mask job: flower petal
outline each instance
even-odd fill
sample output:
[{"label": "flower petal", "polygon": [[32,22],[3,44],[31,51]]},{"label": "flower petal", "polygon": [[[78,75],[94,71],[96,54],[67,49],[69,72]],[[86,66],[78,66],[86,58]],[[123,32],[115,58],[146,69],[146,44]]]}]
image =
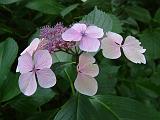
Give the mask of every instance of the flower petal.
[{"label": "flower petal", "polygon": [[81,50],[89,52],[94,52],[98,51],[98,50],[100,46],[100,41],[99,40],[95,38],[91,38],[86,36],[85,38],[84,36],[80,42],[80,46],[79,46]]},{"label": "flower petal", "polygon": [[90,64],[86,65],[82,68],[78,70],[83,74],[93,77],[96,77],[97,76],[99,72],[99,68],[97,64]]},{"label": "flower petal", "polygon": [[17,67],[21,74],[26,73],[33,70],[33,64],[32,57],[27,51],[25,54],[21,55],[18,59],[18,66]]},{"label": "flower petal", "polygon": [[123,40],[123,37],[120,35],[116,33],[112,32],[107,32],[106,34],[108,39],[109,39],[119,44],[120,46]]},{"label": "flower petal", "polygon": [[121,55],[121,53],[120,46],[113,41],[114,40],[107,38],[109,37],[104,37],[106,38],[103,38],[101,42],[101,46],[102,52],[104,57],[111,59],[116,59],[120,57]]},{"label": "flower petal", "polygon": [[71,27],[71,28],[75,30],[80,33],[83,32],[85,32],[87,28],[87,26],[85,24],[81,23],[77,23],[75,24]]},{"label": "flower petal", "polygon": [[88,27],[87,28],[86,33],[88,37],[95,38],[99,38],[103,37],[104,34],[103,29],[100,28],[96,26],[90,26]]},{"label": "flower petal", "polygon": [[52,58],[48,50],[39,50],[35,52],[34,56],[35,68],[37,69],[50,68],[52,64]]},{"label": "flower petal", "polygon": [[44,68],[46,69],[39,70],[36,72],[38,80],[40,86],[44,88],[49,88],[55,85],[56,83],[56,77],[52,70],[48,68]]},{"label": "flower petal", "polygon": [[82,53],[79,57],[79,61],[78,68],[81,69],[85,66],[85,65],[90,64],[95,62],[95,58],[89,54],[87,53]]},{"label": "flower petal", "polygon": [[139,45],[141,44],[135,37],[129,36],[125,39],[125,41],[122,47],[123,49],[123,51],[126,57],[131,61],[135,63],[139,63],[139,64],[141,63],[146,64],[146,60],[144,55],[142,53],[146,52],[145,51],[142,46]]},{"label": "flower petal", "polygon": [[62,34],[62,39],[65,41],[80,41],[82,37],[81,33],[78,32],[72,28],[71,28],[67,30]]},{"label": "flower petal", "polygon": [[16,72],[20,72],[17,64]]},{"label": "flower petal", "polygon": [[96,79],[92,77],[79,73],[78,73],[77,77],[74,83],[74,85],[77,91],[81,93],[82,94],[89,95],[87,96],[92,96],[96,94],[98,87]]},{"label": "flower petal", "polygon": [[32,56],[34,51],[36,51],[37,48],[40,42],[40,39],[38,38],[37,38],[33,39],[33,40],[30,44],[20,55],[21,55],[27,52]]},{"label": "flower petal", "polygon": [[30,96],[34,94],[37,88],[37,82],[36,84],[35,74],[33,72],[29,72],[27,73],[21,74],[19,78],[19,86],[22,93],[27,96]]}]

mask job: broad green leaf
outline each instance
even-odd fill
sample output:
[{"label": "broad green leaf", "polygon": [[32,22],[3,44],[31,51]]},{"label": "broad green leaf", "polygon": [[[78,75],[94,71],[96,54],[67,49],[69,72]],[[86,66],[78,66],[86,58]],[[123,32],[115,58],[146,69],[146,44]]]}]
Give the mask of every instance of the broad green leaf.
[{"label": "broad green leaf", "polygon": [[129,16],[130,16],[137,20],[145,23],[149,23],[151,20],[151,16],[148,10],[144,8],[136,6],[129,6],[125,8],[125,9]]},{"label": "broad green leaf", "polygon": [[122,28],[120,20],[114,15],[113,14],[109,14],[109,15],[112,20],[112,32],[121,33],[122,33]]},{"label": "broad green leaf", "polygon": [[53,64],[52,68],[56,75],[58,75],[63,78],[67,80],[68,80],[68,77],[70,77],[70,80],[71,78],[73,82],[76,76],[76,67],[75,62],[58,62],[54,64]]},{"label": "broad green leaf", "polygon": [[58,62],[54,64],[53,64],[52,68],[56,75],[58,80],[57,81],[57,85],[60,89],[61,91],[65,92],[70,86],[71,82],[73,83],[76,78],[76,73],[77,75],[76,71],[76,67],[74,62]]},{"label": "broad green leaf", "polygon": [[87,15],[82,18],[82,22],[87,23],[92,25],[92,24],[97,26],[103,28],[104,32],[111,31],[112,29],[112,24],[113,26],[112,20],[110,16],[104,12],[99,10],[95,7],[95,9]]},{"label": "broad green leaf", "polygon": [[111,6],[111,0],[82,0],[87,2],[84,3],[84,4],[86,8],[92,8],[96,6],[99,8],[100,8],[105,11],[110,11],[112,9]]},{"label": "broad green leaf", "polygon": [[159,80],[160,76],[160,65],[156,66],[156,69],[153,73],[151,77],[150,76],[151,82],[152,82],[157,85],[160,86],[160,78]]},{"label": "broad green leaf", "polygon": [[79,4],[74,4],[72,5],[71,5],[61,11],[61,15],[64,17],[65,16],[75,9],[76,9]]},{"label": "broad green leaf", "polygon": [[0,4],[11,4],[17,2],[22,0],[0,0]]},{"label": "broad green leaf", "polygon": [[154,20],[159,23],[160,23],[160,8],[159,8],[156,13],[154,17]]},{"label": "broad green leaf", "polygon": [[155,29],[151,30],[146,30],[139,35],[140,36],[140,40],[142,43],[142,45],[146,50],[145,54],[149,60],[153,59],[157,59],[160,58],[160,46],[159,48],[160,44],[160,36],[159,32],[160,34],[160,29]]},{"label": "broad green leaf", "polygon": [[36,10],[43,13],[55,15],[60,13],[60,12],[63,8],[63,6],[54,0],[30,0],[26,5],[26,7],[31,9]]},{"label": "broad green leaf", "polygon": [[12,28],[11,28],[8,26],[2,23],[0,23],[0,35],[8,33],[11,34],[13,33]]},{"label": "broad green leaf", "polygon": [[132,99],[127,98],[123,97],[115,96],[105,95],[98,95],[93,97],[90,99],[92,103],[95,107],[97,109],[97,113],[101,118],[98,120],[104,120],[104,117],[107,120],[159,120],[160,118],[160,113],[155,110],[140,103],[139,102]]},{"label": "broad green leaf", "polygon": [[139,89],[137,91],[138,93],[141,97],[145,95],[147,95],[151,97],[152,98],[156,98],[160,95],[160,91],[158,90],[160,90],[160,86],[155,84],[153,84],[153,82],[146,78],[141,78],[143,79],[138,79],[137,83],[136,81],[136,87]]},{"label": "broad green leaf", "polygon": [[4,41],[0,43],[0,77],[1,75],[0,80],[0,86],[2,85],[4,80],[7,78],[8,72],[9,72],[12,65],[17,55],[18,51],[18,46],[16,42],[11,38],[9,38]]},{"label": "broad green leaf", "polygon": [[50,89],[38,88],[35,94],[31,96],[26,96],[22,95],[18,96],[12,101],[9,104],[15,109],[19,111],[21,111],[25,112],[30,113],[37,111],[37,107],[38,108],[42,105],[48,102],[55,96],[55,92],[54,92]]},{"label": "broad green leaf", "polygon": [[52,55],[53,63],[60,62],[68,62],[72,61],[72,55],[62,51],[57,51],[59,52],[56,52]]},{"label": "broad green leaf", "polygon": [[113,93],[111,94],[115,93],[115,86],[117,82],[116,75],[118,71],[119,66],[115,66],[110,63],[110,61],[105,58],[100,62],[99,67],[100,71],[98,76],[96,78],[98,82],[98,93],[96,94],[104,94]]},{"label": "broad green leaf", "polygon": [[62,106],[61,110],[56,114],[58,115],[56,115],[54,120],[97,120],[96,117],[96,112],[94,108],[90,102],[87,98],[87,97],[80,95],[76,96],[78,97],[75,96],[73,97],[68,101],[67,102],[64,106]]},{"label": "broad green leaf", "polygon": [[57,110],[53,110],[51,111],[45,111],[38,113],[36,113],[32,115],[28,118],[25,120],[53,120]]},{"label": "broad green leaf", "polygon": [[20,93],[18,85],[18,75],[16,74],[10,73],[9,72],[8,77],[3,84],[3,85],[0,92],[1,94],[0,102],[1,101],[2,102],[7,101],[18,95]]}]

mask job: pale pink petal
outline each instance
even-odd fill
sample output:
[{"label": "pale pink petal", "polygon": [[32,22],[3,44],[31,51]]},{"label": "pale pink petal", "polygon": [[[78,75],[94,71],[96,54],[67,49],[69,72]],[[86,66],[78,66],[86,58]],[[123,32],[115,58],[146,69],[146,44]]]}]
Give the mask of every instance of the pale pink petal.
[{"label": "pale pink petal", "polygon": [[108,38],[109,37],[104,37],[106,38],[103,38],[101,42],[101,46],[102,52],[104,57],[111,59],[116,59],[120,57],[121,55],[120,45],[116,44],[113,40]]},{"label": "pale pink petal", "polygon": [[81,69],[85,66],[85,65],[90,64],[95,62],[95,58],[89,54],[87,53],[82,53],[79,57],[79,61],[78,68]]},{"label": "pale pink petal", "polygon": [[100,28],[96,26],[90,26],[88,27],[87,28],[86,33],[88,37],[95,38],[99,38],[103,37],[104,34],[103,29]]},{"label": "pale pink petal", "polygon": [[96,77],[97,76],[99,72],[99,68],[97,64],[88,64],[83,67],[84,68],[79,69],[79,72],[86,75],[93,77]]},{"label": "pale pink petal", "polygon": [[95,38],[91,38],[86,36],[85,38],[84,36],[80,42],[80,46],[79,46],[81,50],[89,52],[94,52],[98,51],[98,50],[100,46],[100,41],[99,40]]},{"label": "pale pink petal", "polygon": [[37,38],[33,39],[33,40],[30,44],[21,54],[21,55],[27,52],[32,56],[33,54],[36,50],[40,42],[40,39],[38,38]]},{"label": "pale pink petal", "polygon": [[146,64],[146,60],[144,55],[143,54],[145,51],[145,49],[142,49],[144,48],[139,45],[141,44],[135,37],[129,36],[125,39],[124,45],[122,46],[123,50],[124,53],[127,58],[131,61],[135,63],[137,63],[142,64],[140,63]]},{"label": "pale pink petal", "polygon": [[52,58],[48,50],[39,50],[35,52],[34,57],[35,68],[37,69],[50,68],[52,64]]},{"label": "pale pink petal", "polygon": [[133,45],[133,49],[135,46],[137,50],[138,50],[142,53],[143,53],[147,50],[142,48],[144,47],[140,46],[141,42],[134,37],[132,36],[127,36],[123,45],[124,47],[128,46],[132,47]]},{"label": "pale pink petal", "polygon": [[33,95],[35,92],[37,88],[37,82],[36,84],[35,74],[33,72],[29,72],[27,73],[21,74],[19,78],[19,84],[20,90],[24,95],[29,96]]},{"label": "pale pink petal", "polygon": [[112,32],[107,32],[106,34],[108,39],[109,39],[119,44],[120,46],[123,40],[123,37],[120,35],[116,33]]},{"label": "pale pink petal", "polygon": [[21,74],[26,73],[33,70],[33,65],[32,56],[28,53],[26,52],[25,54],[21,55],[18,59],[18,66],[17,67]]},{"label": "pale pink petal", "polygon": [[75,24],[70,28],[72,28],[78,32],[81,33],[81,32],[85,32],[87,28],[87,26],[85,24],[81,23],[77,23]]},{"label": "pale pink petal", "polygon": [[20,72],[17,64],[16,72]]},{"label": "pale pink petal", "polygon": [[92,77],[85,75],[84,75],[80,73],[78,73],[77,77],[74,83],[75,89],[82,94],[90,96],[92,96],[96,94],[98,87],[96,79]]},{"label": "pale pink petal", "polygon": [[49,88],[55,85],[56,83],[56,77],[52,70],[48,68],[43,69],[39,70],[36,72],[38,80],[40,86],[44,88]]},{"label": "pale pink petal", "polygon": [[82,37],[81,33],[78,32],[72,28],[71,28],[67,30],[62,34],[62,39],[65,41],[80,41]]}]

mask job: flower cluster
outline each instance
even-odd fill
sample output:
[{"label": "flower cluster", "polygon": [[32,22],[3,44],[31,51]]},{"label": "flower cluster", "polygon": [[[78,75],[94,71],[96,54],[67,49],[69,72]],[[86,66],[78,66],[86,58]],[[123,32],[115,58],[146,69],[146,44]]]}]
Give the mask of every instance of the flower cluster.
[{"label": "flower cluster", "polygon": [[51,53],[52,53],[61,49],[68,49],[72,48],[75,44],[75,42],[67,42],[62,39],[62,34],[67,28],[63,26],[63,24],[61,23],[56,24],[54,27],[46,26],[42,27],[40,30],[40,39],[42,39],[42,41],[40,45],[39,45],[41,49],[46,49]]},{"label": "flower cluster", "polygon": [[98,89],[98,85],[95,78],[99,73],[99,68],[94,57],[89,54],[89,52],[96,52],[100,49],[102,49],[103,57],[111,59],[118,59],[121,55],[121,48],[125,56],[131,61],[135,63],[141,63],[146,64],[146,60],[143,54],[146,50],[141,46],[139,40],[132,36],[127,36],[124,42],[122,36],[116,33],[112,32],[107,32],[105,37],[104,34],[103,29],[93,25],[89,26],[85,24],[81,23],[77,23],[68,29],[60,23],[55,26],[56,27],[51,27],[47,26],[42,28],[40,31],[40,38],[35,38],[25,50],[21,54],[18,60],[17,72],[20,72],[21,74],[19,78],[19,85],[20,89],[24,94],[29,96],[33,94],[36,90],[37,86],[36,78],[37,78],[39,85],[44,88],[50,88],[56,84],[56,76],[50,68],[52,64],[52,58],[50,53],[56,52],[58,50],[63,50],[63,49],[67,50],[78,46],[82,50],[81,54],[73,54],[78,56],[79,60],[77,64],[77,77],[74,83],[75,89],[79,92],[86,95],[91,96],[95,95]]}]

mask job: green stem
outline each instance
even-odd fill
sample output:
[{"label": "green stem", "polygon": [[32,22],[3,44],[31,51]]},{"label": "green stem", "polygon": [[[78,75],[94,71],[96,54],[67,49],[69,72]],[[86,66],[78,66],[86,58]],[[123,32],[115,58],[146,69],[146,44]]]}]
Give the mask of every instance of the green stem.
[{"label": "green stem", "polygon": [[73,83],[68,73],[67,72],[65,68],[64,70],[69,80],[72,92],[73,95],[75,95],[75,91],[74,88]]}]

